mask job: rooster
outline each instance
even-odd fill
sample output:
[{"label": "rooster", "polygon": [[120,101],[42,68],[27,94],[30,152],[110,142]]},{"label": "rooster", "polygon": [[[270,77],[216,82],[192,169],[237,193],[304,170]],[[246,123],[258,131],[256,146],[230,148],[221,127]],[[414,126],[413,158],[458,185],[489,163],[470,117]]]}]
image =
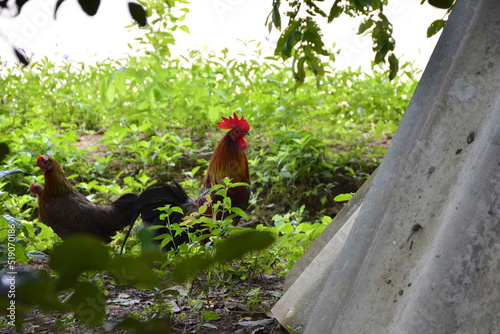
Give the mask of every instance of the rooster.
[{"label": "rooster", "polygon": [[[222,138],[217,145],[211,158],[203,182],[203,188],[200,195],[195,199],[190,198],[182,187],[175,181],[171,184],[147,189],[140,195],[135,204],[135,209],[141,216],[146,225],[165,225],[165,221],[159,218],[163,212],[156,209],[169,205],[181,207],[183,214],[174,212],[168,217],[170,224],[180,223],[185,216],[197,211],[200,206],[207,205],[205,216],[212,217],[212,204],[223,199],[219,196],[209,192],[214,185],[224,184],[223,180],[227,177],[234,183],[243,183],[250,184],[248,161],[244,151],[247,146],[247,141],[245,136],[249,134],[250,126],[243,116],[239,119],[235,112],[232,117],[224,118],[217,126],[222,129],[231,129]],[[237,186],[228,189],[227,195],[231,200],[232,207],[238,207],[244,211],[247,209],[250,195],[250,186]],[[183,233],[174,237],[173,244],[168,244],[166,248],[174,248],[187,241],[187,234]],[[165,229],[160,229],[155,233],[160,234],[166,233]],[[239,220],[237,216],[232,222],[235,226]]]},{"label": "rooster", "polygon": [[53,229],[56,234],[63,239],[76,234],[91,234],[108,243],[112,241],[112,237],[118,231],[131,224],[131,221],[137,218],[133,208],[137,195],[130,193],[121,196],[109,205],[98,205],[91,202],[82,194],[73,189],[60,164],[53,157],[39,156],[35,164],[44,174],[45,183],[43,187],[34,184],[29,188],[32,193],[37,194],[39,209],[39,220]]}]

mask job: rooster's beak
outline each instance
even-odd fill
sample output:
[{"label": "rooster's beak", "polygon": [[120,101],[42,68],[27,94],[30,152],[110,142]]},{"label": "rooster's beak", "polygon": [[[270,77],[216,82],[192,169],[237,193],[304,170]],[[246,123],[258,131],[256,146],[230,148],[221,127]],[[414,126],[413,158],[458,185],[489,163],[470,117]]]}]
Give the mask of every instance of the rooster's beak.
[{"label": "rooster's beak", "polygon": [[250,133],[249,132],[245,132],[244,135],[250,135]]}]

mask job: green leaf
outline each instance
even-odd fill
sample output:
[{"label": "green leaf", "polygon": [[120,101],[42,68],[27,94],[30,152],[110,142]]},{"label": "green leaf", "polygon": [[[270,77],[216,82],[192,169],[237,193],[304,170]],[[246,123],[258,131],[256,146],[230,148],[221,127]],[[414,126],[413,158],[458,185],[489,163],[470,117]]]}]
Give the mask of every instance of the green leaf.
[{"label": "green leaf", "polygon": [[318,57],[313,54],[311,54],[306,58],[306,62],[309,67],[312,71],[314,75],[319,76],[317,75],[322,75],[324,72],[324,70],[320,60],[319,57]]},{"label": "green leaf", "polygon": [[161,242],[159,248],[162,249],[168,245],[168,244],[174,240],[172,236],[173,235],[167,234],[162,234],[160,235],[155,237],[154,240],[161,240]]},{"label": "green leaf", "polygon": [[301,57],[297,60],[295,57],[292,63],[292,72],[294,76],[294,79],[297,83],[302,84],[305,80],[306,75],[305,72],[305,68],[304,66],[306,58],[305,57]]},{"label": "green leaf", "polygon": [[137,23],[140,27],[145,27],[147,24],[147,19],[146,12],[143,6],[137,3],[131,2],[129,2],[128,5],[129,11],[132,17]]},{"label": "green leaf", "polygon": [[29,61],[27,57],[22,53],[19,50],[15,49],[14,48],[14,52],[17,58],[21,64],[25,66],[29,65]]},{"label": "green leaf", "polygon": [[122,95],[123,96],[127,95],[127,85],[126,80],[127,82],[126,74],[120,70],[116,70],[112,75],[114,84],[118,93]]},{"label": "green leaf", "polygon": [[221,91],[216,89],[210,89],[211,92],[215,92],[218,95],[223,99],[226,101],[229,101],[228,97]]},{"label": "green leaf", "polygon": [[90,16],[94,16],[97,12],[100,4],[100,0],[78,0],[79,3],[82,9],[86,14]]},{"label": "green leaf", "polygon": [[12,170],[4,171],[0,171],[0,178],[2,178],[9,175],[13,174],[24,173],[24,171],[19,169],[10,169]]},{"label": "green leaf", "polygon": [[177,206],[173,206],[175,207],[171,207],[171,209],[170,209],[172,213],[175,212],[182,214],[184,214],[183,209]]},{"label": "green leaf", "polygon": [[107,247],[103,245],[101,241],[95,237],[78,235],[71,237],[54,247],[50,257],[50,265],[52,269],[60,273],[60,284],[61,288],[66,288],[71,286],[82,272],[90,270],[104,270],[110,259],[109,253]]},{"label": "green leaf", "polygon": [[114,83],[112,80],[107,86],[106,92],[105,94],[106,98],[109,103],[113,103],[115,99],[116,88]]},{"label": "green leaf", "polygon": [[305,233],[313,229],[315,227],[309,223],[301,223],[296,227],[295,231],[298,233]]},{"label": "green leaf", "polygon": [[[316,0],[305,0],[305,2],[310,9],[311,10],[307,10],[310,15],[314,16],[317,14],[318,14],[323,17],[325,17],[327,16],[325,12],[314,2]],[[323,0],[319,0],[321,1]]]},{"label": "green leaf", "polygon": [[198,212],[201,216],[202,215],[207,211],[208,207],[207,205],[202,205],[198,208]]},{"label": "green leaf", "polygon": [[58,18],[57,17],[57,14],[58,10],[61,5],[65,0],[57,0],[55,7],[54,14],[54,19]]},{"label": "green leaf", "polygon": [[366,12],[365,7],[372,5],[370,0],[351,0],[352,6],[354,6],[355,9],[360,12]]},{"label": "green leaf", "polygon": [[9,148],[7,144],[2,142],[0,142],[0,164],[6,158],[9,153]]},{"label": "green leaf", "polygon": [[345,194],[340,194],[336,196],[335,195],[334,201],[339,202],[347,201],[351,199],[354,196],[351,194],[347,194],[347,193]]},{"label": "green leaf", "polygon": [[180,292],[178,290],[172,289],[161,290],[162,295],[167,296],[180,296]]},{"label": "green leaf", "polygon": [[16,296],[22,303],[26,303],[31,308],[33,304],[38,305],[42,311],[63,311],[66,307],[60,303],[56,289],[56,284],[55,280],[42,271],[29,271],[27,272],[18,272],[16,276]]},{"label": "green leaf", "polygon": [[214,194],[222,197],[226,197],[227,195],[227,189],[220,189]]},{"label": "green leaf", "polygon": [[[216,184],[210,188],[210,192],[214,192],[220,189],[223,189],[224,187],[224,185],[220,184]],[[224,182],[226,182],[226,179],[227,179],[227,183],[231,182],[230,181],[230,180],[231,179],[226,178],[225,177]]]},{"label": "green leaf", "polygon": [[455,0],[428,0],[428,3],[433,6],[438,8],[445,9],[451,8]]},{"label": "green leaf", "polygon": [[207,116],[209,120],[209,121],[214,122],[219,119],[221,114],[222,114],[222,107],[219,105],[210,105],[207,109]]},{"label": "green leaf", "polygon": [[396,56],[392,53],[391,53],[388,58],[389,63],[390,67],[389,74],[389,80],[391,80],[395,78],[398,72],[399,68],[399,61]]},{"label": "green leaf", "polygon": [[34,250],[36,251],[30,251],[25,254],[30,258],[34,258],[42,260],[48,260],[49,258],[49,256],[41,251],[40,251]]},{"label": "green leaf", "polygon": [[23,226],[20,220],[17,219],[9,215],[2,215],[3,218],[7,221],[9,225],[13,225],[16,229],[21,229]]},{"label": "green leaf", "polygon": [[332,220],[333,219],[329,216],[324,216],[323,218],[322,216],[321,222],[324,224],[329,224]]},{"label": "green leaf", "polygon": [[357,34],[362,34],[371,27],[372,27],[375,22],[374,23],[373,19],[369,18],[369,19],[364,20],[359,26]]},{"label": "green leaf", "polygon": [[208,254],[204,253],[202,254],[197,254],[188,258],[182,260],[175,266],[172,277],[174,281],[179,282],[184,282],[188,278],[194,275],[200,271],[205,270],[212,266],[214,263],[214,259]]},{"label": "green leaf", "polygon": [[294,48],[296,44],[300,41],[302,37],[301,26],[303,19],[298,20],[293,22],[289,24],[285,31],[283,32],[278,40],[275,53],[282,56],[283,59],[285,60],[291,57]]},{"label": "green leaf", "polygon": [[76,284],[74,292],[66,302],[71,305],[76,318],[85,323],[92,326],[99,326],[105,318],[105,309],[106,299],[101,290],[93,283],[80,281]]},{"label": "green leaf", "polygon": [[151,230],[154,227],[150,227],[148,228],[144,228],[140,229],[137,233],[137,236],[141,243],[143,252],[156,252],[158,249],[157,245],[153,240],[153,234]]},{"label": "green leaf", "polygon": [[[321,31],[319,25],[310,17],[306,19],[306,25],[304,29],[303,36],[303,41],[310,43],[308,44],[316,53],[327,56],[329,52],[325,48],[322,39]],[[312,53],[311,55],[307,54],[308,58],[312,58]]]},{"label": "green leaf", "polygon": [[388,52],[393,50],[394,46],[393,42],[389,39],[386,39],[381,41],[377,50],[374,61],[375,63],[379,63],[384,61],[386,56]]},{"label": "green leaf", "polygon": [[278,0],[273,0],[272,9],[272,21],[275,27],[279,30],[281,30],[281,17],[279,9],[280,7],[280,1]]},{"label": "green leaf", "polygon": [[16,15],[19,15],[23,6],[29,1],[27,0],[17,0],[16,3],[18,11]]},{"label": "green leaf", "polygon": [[158,279],[154,272],[152,270],[154,261],[158,261],[162,260],[162,254],[158,253],[147,253],[143,254],[139,257],[131,258],[133,257],[120,257],[112,258],[106,270],[121,283],[129,286],[133,286],[137,284],[147,285],[152,287],[159,284]]},{"label": "green leaf", "polygon": [[202,321],[208,321],[217,320],[219,318],[217,313],[212,311],[206,311],[202,313]]},{"label": "green leaf", "polygon": [[[25,236],[26,236],[30,235],[25,225],[19,220],[9,215],[2,215],[2,216],[9,225],[8,228],[12,228],[12,227],[16,229],[16,237],[20,230]],[[29,259],[27,258],[21,245],[16,243],[16,260],[19,262],[25,263],[29,262]]]},{"label": "green leaf", "polygon": [[372,1],[368,4],[372,7],[372,10],[378,10],[382,8],[384,4],[385,3],[381,0],[370,0]]},{"label": "green leaf", "polygon": [[234,234],[216,243],[215,248],[215,261],[223,263],[242,258],[246,254],[253,251],[263,250],[268,247],[274,242],[275,238],[273,235],[266,231],[245,230],[245,231]]},{"label": "green leaf", "polygon": [[247,217],[247,215],[245,211],[238,207],[233,207],[229,210],[233,213],[246,219]]},{"label": "green leaf", "polygon": [[330,12],[328,16],[328,23],[330,23],[334,20],[333,19],[337,18],[342,14],[343,10],[343,9],[340,5],[340,1],[342,0],[336,0],[332,6],[330,10]]},{"label": "green leaf", "polygon": [[427,30],[427,37],[430,37],[434,35],[440,31],[445,26],[446,22],[445,20],[441,19],[440,19],[432,22],[429,26]]},{"label": "green leaf", "polygon": [[25,248],[19,243],[15,243],[15,257],[14,255],[16,262],[17,262],[25,264],[29,262],[30,261],[28,257],[26,256],[25,252]]}]

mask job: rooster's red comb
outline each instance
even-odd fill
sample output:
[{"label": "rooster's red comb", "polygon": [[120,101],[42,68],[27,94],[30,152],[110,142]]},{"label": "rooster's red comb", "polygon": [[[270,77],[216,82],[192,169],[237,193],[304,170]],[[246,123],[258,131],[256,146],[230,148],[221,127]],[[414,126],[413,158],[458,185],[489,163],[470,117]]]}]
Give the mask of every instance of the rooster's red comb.
[{"label": "rooster's red comb", "polygon": [[218,123],[218,127],[222,129],[229,129],[238,128],[242,131],[247,133],[250,129],[249,123],[245,120],[243,116],[239,119],[236,113],[234,113],[232,117],[227,117],[229,118],[222,117],[223,121]]}]

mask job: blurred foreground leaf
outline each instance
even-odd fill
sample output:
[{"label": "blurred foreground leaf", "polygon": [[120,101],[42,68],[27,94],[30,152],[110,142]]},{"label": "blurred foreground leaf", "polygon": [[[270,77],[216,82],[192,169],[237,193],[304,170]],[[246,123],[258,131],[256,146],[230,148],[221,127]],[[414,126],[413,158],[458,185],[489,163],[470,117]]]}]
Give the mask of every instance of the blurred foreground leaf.
[{"label": "blurred foreground leaf", "polygon": [[54,247],[50,257],[50,267],[60,273],[60,288],[69,287],[75,282],[81,273],[90,270],[101,270],[105,269],[110,259],[108,250],[101,241],[93,237],[80,235],[69,238],[62,243]]},{"label": "blurred foreground leaf", "polygon": [[205,270],[218,263],[223,263],[232,261],[241,258],[250,252],[262,250],[268,247],[274,242],[275,238],[272,234],[266,231],[245,230],[245,231],[236,233],[216,243],[214,247],[215,256],[206,253],[194,255],[185,259],[178,263],[174,270],[173,275],[174,281],[181,282],[195,275],[199,272]]},{"label": "blurred foreground leaf", "polygon": [[270,232],[263,231],[247,230],[230,236],[229,237],[218,242],[215,246],[215,255],[214,257],[215,261],[223,263],[235,260],[241,258],[246,254],[255,251],[262,250],[270,246],[274,242],[275,238]]}]

